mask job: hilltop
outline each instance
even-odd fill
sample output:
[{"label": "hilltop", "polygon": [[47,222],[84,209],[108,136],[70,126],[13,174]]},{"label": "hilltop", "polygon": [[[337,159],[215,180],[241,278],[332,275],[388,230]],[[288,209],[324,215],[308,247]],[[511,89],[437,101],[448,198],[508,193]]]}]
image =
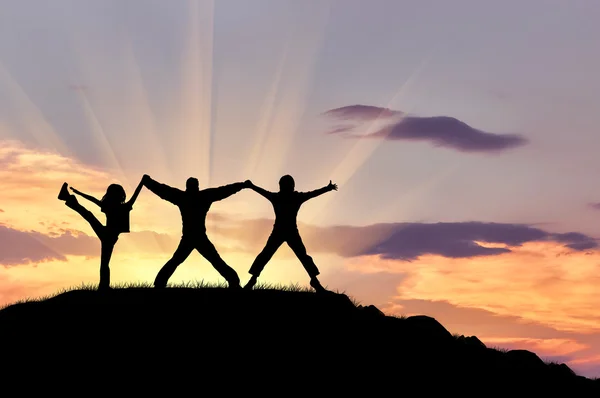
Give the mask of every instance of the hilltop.
[{"label": "hilltop", "polygon": [[[108,292],[89,290],[72,290],[44,300],[18,303],[0,310],[0,341],[2,345],[3,385],[10,380],[22,386],[36,387],[36,377],[42,377],[71,388],[104,388],[122,392],[128,387],[139,393],[145,387],[157,392],[160,387],[178,388],[198,393],[220,390],[225,394],[240,392],[249,394],[298,395],[302,392],[318,395],[323,392],[377,395],[401,395],[409,390],[419,394],[435,392],[482,395],[504,392],[519,395],[524,392],[551,395],[597,394],[600,390],[600,380],[591,380],[574,374],[566,365],[546,364],[532,352],[518,350],[504,352],[488,348],[475,337],[455,337],[433,318],[422,316],[402,318],[385,315],[374,306],[357,305],[345,294],[320,295],[309,291],[286,291],[274,289],[237,290],[215,287],[198,288],[169,288],[162,290],[143,288],[114,289]],[[24,384],[19,377],[26,377],[28,384]]]}]

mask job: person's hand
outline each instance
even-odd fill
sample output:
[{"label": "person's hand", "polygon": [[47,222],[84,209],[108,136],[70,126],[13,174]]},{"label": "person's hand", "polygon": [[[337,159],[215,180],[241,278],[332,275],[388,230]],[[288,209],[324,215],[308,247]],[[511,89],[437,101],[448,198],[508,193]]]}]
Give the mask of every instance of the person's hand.
[{"label": "person's hand", "polygon": [[70,187],[71,190],[75,193],[79,193],[79,191],[73,187]]},{"label": "person's hand", "polygon": [[251,180],[248,180],[244,181],[244,183],[245,187],[250,188],[253,186],[253,182],[252,184]]},{"label": "person's hand", "polygon": [[144,183],[148,181],[150,178],[151,177],[147,174],[144,174],[142,178],[142,182]]},{"label": "person's hand", "polygon": [[331,179],[328,185],[328,188],[331,190],[337,190],[338,188],[337,184],[332,183]]}]

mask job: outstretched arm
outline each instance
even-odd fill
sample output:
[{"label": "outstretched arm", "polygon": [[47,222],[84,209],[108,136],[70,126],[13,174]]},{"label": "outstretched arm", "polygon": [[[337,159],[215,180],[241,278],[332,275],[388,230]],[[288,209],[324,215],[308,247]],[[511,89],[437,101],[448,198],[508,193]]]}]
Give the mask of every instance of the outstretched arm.
[{"label": "outstretched arm", "polygon": [[71,186],[71,190],[76,194],[79,195],[84,198],[94,203],[99,206],[101,206],[101,201],[98,199],[90,195],[84,193],[72,187]]},{"label": "outstretched arm", "polygon": [[128,206],[132,208],[134,204],[144,185],[145,180],[146,179],[142,178],[139,183],[134,193],[130,199],[127,203]]},{"label": "outstretched arm", "polygon": [[209,188],[201,191],[209,197],[211,201],[219,201],[224,199],[236,193],[245,188],[249,188],[251,183],[248,179],[244,182],[239,182],[230,184],[215,188]]},{"label": "outstretched arm", "polygon": [[303,194],[304,198],[305,201],[314,198],[323,194],[330,191],[338,189],[337,184],[332,183],[330,179],[330,183],[326,186],[316,190],[312,191],[306,192]]},{"label": "outstretched arm", "polygon": [[255,185],[251,182],[250,183],[250,188],[262,196],[269,200],[273,197],[273,192],[268,191],[262,188]]},{"label": "outstretched arm", "polygon": [[175,204],[177,202],[180,195],[182,191],[176,188],[158,182],[146,174],[142,179],[143,185],[147,187],[151,191],[162,199],[170,202]]}]

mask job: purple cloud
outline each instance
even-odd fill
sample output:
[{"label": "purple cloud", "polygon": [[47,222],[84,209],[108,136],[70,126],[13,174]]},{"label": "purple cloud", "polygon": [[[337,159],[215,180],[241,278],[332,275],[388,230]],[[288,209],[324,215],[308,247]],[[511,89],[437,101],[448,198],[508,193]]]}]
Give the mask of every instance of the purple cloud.
[{"label": "purple cloud", "polygon": [[[332,253],[345,257],[353,257],[367,255],[380,255],[385,258],[407,261],[413,261],[424,255],[431,254],[452,258],[464,258],[495,255],[511,252],[511,247],[517,247],[529,242],[550,241],[562,244],[570,250],[583,251],[597,248],[598,244],[595,239],[576,232],[558,234],[545,231],[528,225],[474,222],[458,222],[456,223],[400,223],[378,224],[367,226],[342,226],[320,227],[305,225],[300,226],[307,247],[310,251]],[[243,242],[250,251],[259,250],[264,244],[272,227],[272,219],[239,221],[234,227],[218,228],[215,233]],[[487,247],[476,242],[507,245],[505,247]]]},{"label": "purple cloud", "polygon": [[324,115],[341,119],[364,120],[373,120],[379,118],[386,118],[403,115],[403,112],[381,107],[357,104],[359,105],[354,105],[342,107],[326,111]]},{"label": "purple cloud", "polygon": [[0,264],[8,266],[33,262],[41,262],[51,260],[58,260],[65,261],[66,259],[63,255],[52,249],[35,238],[32,234],[12,229],[0,224]]},{"label": "purple cloud", "polygon": [[[415,116],[402,116],[372,134],[362,135],[358,134],[350,137],[357,138],[376,138],[388,140],[430,141],[435,147],[444,147],[453,149],[463,152],[498,152],[522,146],[528,143],[528,139],[516,134],[499,134],[487,132],[474,128],[455,118],[446,116],[423,117]],[[392,111],[385,108],[373,107],[380,110],[378,114],[375,109],[363,110],[364,105],[354,105],[346,107],[338,108],[324,113],[327,115],[347,119],[374,120],[382,114],[389,116],[404,115],[398,111]],[[328,132],[332,135],[336,130]],[[355,118],[351,115],[355,113]],[[355,124],[354,128],[359,127]]]},{"label": "purple cloud", "polygon": [[343,126],[337,126],[326,133],[329,134],[337,134],[346,133],[354,129],[356,127],[353,125],[345,125]]},{"label": "purple cloud", "polygon": [[594,209],[599,210],[600,210],[600,202],[596,203],[592,203],[588,204],[588,206]]},{"label": "purple cloud", "polygon": [[[385,258],[396,259],[410,261],[426,254],[433,254],[451,258],[460,258],[495,255],[510,252],[510,247],[517,247],[527,242],[542,241],[552,241],[563,244],[570,249],[579,251],[592,249],[598,246],[595,240],[582,234],[575,233],[561,234],[553,234],[540,229],[531,227],[527,225],[471,222],[447,223],[424,224],[418,223],[396,224],[388,237],[367,248],[363,249],[358,255],[367,255],[378,254]],[[476,242],[507,245],[509,247],[485,247]],[[377,225],[371,227],[377,228]]]},{"label": "purple cloud", "polygon": [[[67,261],[66,255],[94,257],[100,257],[100,240],[95,236],[91,236],[81,232],[67,229],[59,229],[59,231],[46,234],[36,231],[19,231],[0,224],[0,265],[9,266],[47,261],[52,260]],[[135,248],[146,253],[172,253],[178,245],[178,237],[149,231],[136,231],[130,233],[125,239]]]}]

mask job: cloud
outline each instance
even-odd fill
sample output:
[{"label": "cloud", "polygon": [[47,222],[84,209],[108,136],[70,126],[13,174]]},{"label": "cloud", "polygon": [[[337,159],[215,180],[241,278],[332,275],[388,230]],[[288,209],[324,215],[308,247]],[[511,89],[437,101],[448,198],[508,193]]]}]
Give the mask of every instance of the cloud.
[{"label": "cloud", "polygon": [[491,347],[509,349],[524,349],[534,352],[544,360],[565,363],[579,374],[589,377],[598,377],[600,366],[600,333],[591,334],[563,331],[553,328],[538,321],[534,321],[517,316],[504,315],[478,308],[454,305],[446,301],[439,301],[412,299],[397,299],[379,307],[384,313],[409,316],[414,315],[427,315],[436,319],[451,332],[469,336],[473,335],[478,337],[486,346]]},{"label": "cloud", "polygon": [[[519,134],[500,134],[488,132],[474,128],[456,118],[445,116],[422,117],[405,115],[401,112],[377,107],[370,107],[362,105],[353,105],[331,110],[323,113],[334,118],[353,119],[364,121],[376,121],[382,118],[396,117],[394,121],[390,122],[373,133],[349,135],[354,138],[376,138],[388,140],[398,140],[427,141],[437,147],[443,147],[465,152],[498,152],[522,146],[530,142]],[[336,134],[349,131],[348,125],[328,132],[330,134]],[[354,129],[360,125],[354,125]]]},{"label": "cloud", "polygon": [[4,213],[4,210],[2,209],[0,209],[0,213]]},{"label": "cloud", "polygon": [[600,210],[600,202],[595,202],[597,203],[589,203],[588,206],[596,210]]},{"label": "cloud", "polygon": [[[129,182],[115,179],[108,170],[99,169],[53,151],[31,148],[18,141],[0,141],[0,202],[4,211],[2,218],[3,224],[21,231],[38,230],[45,234],[60,232],[60,228],[68,227],[93,234],[86,221],[78,214],[56,198],[64,181],[82,191],[99,198],[104,194],[109,184],[116,183],[123,185],[129,197],[140,179],[137,172]],[[165,205],[164,201],[146,189],[143,189],[132,213],[131,222],[133,230],[159,230],[163,232],[180,230],[179,212],[175,206]],[[85,199],[81,199],[81,204],[90,210],[104,223],[105,217],[98,207]]]},{"label": "cloud", "polygon": [[[96,236],[87,234],[77,230],[60,228],[48,233],[44,233],[37,231],[22,231],[0,224],[0,265],[11,266],[45,262],[52,260],[67,261],[67,256],[100,257],[100,241]],[[179,236],[149,231],[134,231],[120,236],[117,249],[119,253],[126,253],[144,256],[160,254],[172,254],[179,243]],[[222,245],[216,245],[220,250]]]},{"label": "cloud", "polygon": [[45,245],[29,233],[15,230],[0,224],[0,264],[8,266],[33,262],[42,262],[50,260],[60,260],[65,261],[66,259],[63,255]]},{"label": "cloud", "polygon": [[403,115],[403,112],[381,107],[357,104],[359,105],[352,105],[329,110],[323,113],[327,116],[343,119],[349,119],[370,120],[380,118],[386,118]]},{"label": "cloud", "polygon": [[[412,262],[385,259],[378,255],[347,258],[344,264],[348,269],[366,274],[379,272],[398,273],[404,276],[393,300],[415,300],[446,301],[456,306],[477,308],[505,316],[517,316],[528,322],[537,322],[561,331],[596,334],[596,344],[600,343],[600,315],[597,310],[600,303],[600,293],[596,287],[600,284],[599,265],[600,252],[572,252],[567,256],[559,256],[565,247],[553,242],[531,242],[515,248],[511,252],[493,256],[461,259],[444,257],[437,255],[426,255]],[[487,336],[516,337],[503,334],[493,335],[493,328]],[[500,328],[496,333],[503,333]]]},{"label": "cloud", "polygon": [[[528,225],[474,222],[457,222],[455,223],[398,223],[376,224],[365,226],[339,226],[319,227],[302,224],[299,227],[307,246],[311,252],[328,252],[344,257],[379,255],[383,258],[407,261],[413,261],[424,255],[438,255],[449,258],[467,258],[498,255],[511,252],[513,248],[528,242],[554,242],[564,245],[564,248],[576,251],[590,250],[598,247],[596,240],[586,235],[574,232],[566,233],[552,233]],[[244,243],[251,250],[257,250],[263,246],[272,228],[272,220],[264,219],[239,221],[235,226],[216,227],[214,232],[230,239],[236,239]]]}]

